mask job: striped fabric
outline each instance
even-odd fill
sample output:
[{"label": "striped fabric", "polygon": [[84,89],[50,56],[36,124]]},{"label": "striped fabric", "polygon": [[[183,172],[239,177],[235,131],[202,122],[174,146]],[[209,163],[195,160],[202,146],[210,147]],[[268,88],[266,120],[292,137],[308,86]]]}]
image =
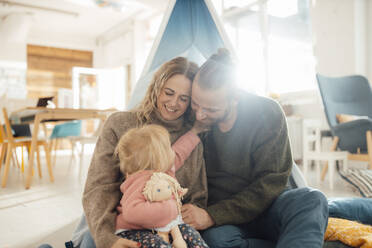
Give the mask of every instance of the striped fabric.
[{"label": "striped fabric", "polygon": [[372,170],[364,169],[349,169],[345,170],[340,170],[339,172],[342,178],[343,178],[348,182],[358,189],[362,196],[365,197],[372,198]]}]

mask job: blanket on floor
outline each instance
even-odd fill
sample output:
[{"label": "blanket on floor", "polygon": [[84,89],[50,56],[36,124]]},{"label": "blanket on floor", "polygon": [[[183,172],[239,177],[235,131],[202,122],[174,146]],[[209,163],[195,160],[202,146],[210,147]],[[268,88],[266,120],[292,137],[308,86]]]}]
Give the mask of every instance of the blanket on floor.
[{"label": "blanket on floor", "polygon": [[372,226],[363,224],[357,222],[344,219],[334,218],[329,218],[328,223],[327,229],[325,233],[324,240],[329,241],[334,241],[338,240],[347,245],[353,247],[372,248]]},{"label": "blanket on floor", "polygon": [[344,179],[358,189],[362,196],[370,198],[372,198],[372,170],[364,169],[348,169],[346,170],[339,170],[339,173],[343,179]]}]

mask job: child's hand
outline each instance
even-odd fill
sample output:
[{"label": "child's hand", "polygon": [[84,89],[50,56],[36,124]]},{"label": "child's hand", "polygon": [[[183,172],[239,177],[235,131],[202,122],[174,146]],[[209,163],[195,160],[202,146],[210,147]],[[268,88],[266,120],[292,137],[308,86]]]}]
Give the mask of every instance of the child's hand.
[{"label": "child's hand", "polygon": [[126,239],[122,238],[119,239],[113,244],[111,248],[137,248],[141,247],[141,243]]},{"label": "child's hand", "polygon": [[190,131],[197,135],[198,134],[202,132],[205,132],[209,130],[210,128],[210,126],[208,125],[206,125],[197,120],[195,120],[194,124],[191,130]]}]

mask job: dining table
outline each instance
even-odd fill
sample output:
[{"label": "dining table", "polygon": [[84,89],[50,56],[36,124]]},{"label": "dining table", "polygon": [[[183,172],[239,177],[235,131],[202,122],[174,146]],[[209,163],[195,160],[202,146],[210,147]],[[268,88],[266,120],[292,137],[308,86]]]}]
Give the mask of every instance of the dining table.
[{"label": "dining table", "polygon": [[[31,187],[34,161],[34,157],[36,150],[37,141],[39,133],[41,123],[47,122],[62,121],[80,120],[89,119],[98,119],[102,122],[104,122],[110,113],[115,111],[112,109],[107,109],[103,110],[99,109],[86,109],[64,108],[57,108],[35,107],[28,107],[12,112],[9,118],[13,124],[28,123],[33,124],[33,129],[31,133],[31,144],[28,162],[28,166],[25,183],[25,188],[28,189]],[[49,169],[50,182],[54,182],[54,178],[53,173],[51,169]]]}]

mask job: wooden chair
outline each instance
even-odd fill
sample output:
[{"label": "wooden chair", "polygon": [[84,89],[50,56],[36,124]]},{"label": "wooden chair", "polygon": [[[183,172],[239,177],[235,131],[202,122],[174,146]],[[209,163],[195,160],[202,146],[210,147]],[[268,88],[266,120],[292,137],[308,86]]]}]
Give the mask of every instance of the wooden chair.
[{"label": "wooden chair", "polygon": [[50,144],[49,148],[52,155],[54,152],[52,164],[54,167],[56,163],[56,157],[59,141],[59,140],[64,139],[66,139],[70,141],[71,145],[71,162],[74,156],[75,144],[72,139],[72,138],[80,136],[81,132],[81,121],[70,121],[54,126],[52,133],[49,138],[50,140]]},{"label": "wooden chair", "polygon": [[[31,144],[31,137],[14,137],[12,131],[10,122],[8,117],[7,110],[4,107],[2,111],[3,111],[5,126],[5,132],[3,132],[4,138],[5,143],[6,141],[6,157],[5,161],[4,172],[2,180],[2,187],[6,187],[7,180],[9,172],[10,161],[17,147],[25,147],[29,148]],[[46,140],[37,140],[37,158],[39,175],[40,179],[42,176],[40,164],[40,158],[39,147],[43,145],[45,152],[47,165],[51,182],[55,181],[54,180],[52,169],[50,161],[50,154],[48,146]]]},{"label": "wooden chair", "polygon": [[79,162],[79,178],[81,178],[82,174],[83,161],[85,148],[85,145],[90,144],[96,144],[99,136],[101,134],[103,127],[104,122],[101,121],[99,125],[96,130],[92,136],[75,136],[70,138],[71,144],[72,144],[73,154],[75,154],[74,151],[77,146],[77,144],[79,144],[81,148],[80,150],[79,157],[80,157]]},{"label": "wooden chair", "polygon": [[[0,127],[0,146],[1,150],[0,155],[0,172],[1,170],[2,164],[5,163],[5,156],[7,149],[8,142],[7,141],[5,138],[5,129],[3,124],[1,124]],[[22,168],[21,167],[18,160],[17,156],[15,156],[15,153],[13,153],[11,159],[14,165],[18,166],[18,168]]]},{"label": "wooden chair", "polygon": [[1,148],[0,157],[0,170],[1,172],[1,168],[4,161],[5,155],[6,150],[7,142],[5,142],[4,138],[4,134],[3,125],[1,125],[0,128],[0,144]]}]

